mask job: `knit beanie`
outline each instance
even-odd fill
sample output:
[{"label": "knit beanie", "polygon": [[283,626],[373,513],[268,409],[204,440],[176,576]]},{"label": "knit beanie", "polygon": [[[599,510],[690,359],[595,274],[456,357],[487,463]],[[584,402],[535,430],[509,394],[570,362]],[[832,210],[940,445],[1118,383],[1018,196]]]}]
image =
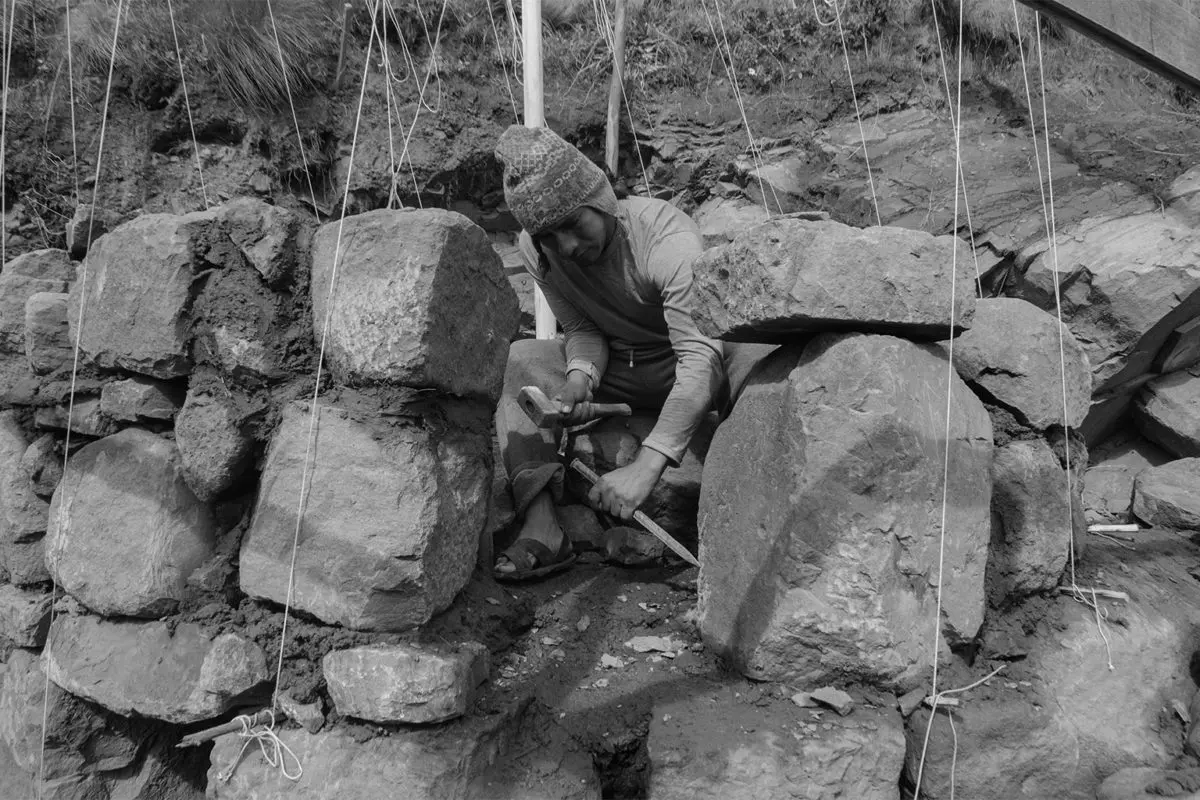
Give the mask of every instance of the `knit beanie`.
[{"label": "knit beanie", "polygon": [[529,128],[521,125],[511,125],[499,139],[495,153],[504,166],[503,183],[505,198],[511,212],[519,224],[531,235],[537,235],[555,226],[579,208],[586,206],[616,217],[619,213],[616,196],[603,171],[573,146],[546,127]]}]

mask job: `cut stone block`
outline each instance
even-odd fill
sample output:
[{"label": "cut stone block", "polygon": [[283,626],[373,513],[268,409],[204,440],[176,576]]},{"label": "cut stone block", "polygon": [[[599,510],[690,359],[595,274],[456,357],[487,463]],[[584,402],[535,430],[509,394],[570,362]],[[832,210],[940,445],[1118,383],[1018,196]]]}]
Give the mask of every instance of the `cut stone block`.
[{"label": "cut stone block", "polygon": [[27,448],[20,461],[21,467],[29,478],[34,493],[42,497],[50,497],[61,479],[63,467],[63,455],[57,439],[53,434],[47,433],[38,438]]},{"label": "cut stone block", "polygon": [[[335,379],[347,385],[395,384],[418,388],[435,388],[458,396],[482,396],[494,403],[500,393],[510,341],[517,330],[519,311],[516,298],[503,272],[503,268],[485,233],[462,215],[442,210],[373,211],[323,226],[314,239],[312,284],[314,333],[319,341],[329,316],[327,355]],[[327,298],[336,263],[337,288],[331,302]],[[342,252],[335,260],[339,228]]]},{"label": "cut stone block", "polygon": [[51,578],[45,564],[44,549],[44,539],[40,537],[31,541],[17,542],[8,542],[0,540],[0,564],[8,574],[8,580],[14,585],[21,587],[28,587],[50,582]]},{"label": "cut stone block", "polygon": [[801,334],[826,331],[858,331],[889,334],[924,340],[946,339],[961,332],[970,326],[975,302],[974,282],[967,269],[957,270],[956,307],[951,315],[949,287],[953,248],[957,245],[966,251],[959,262],[970,263],[966,245],[949,236],[936,237],[924,232],[884,227],[857,229],[833,221],[808,221],[784,218],[770,221],[740,234],[732,243],[706,251],[693,266],[696,301],[694,316],[703,334],[735,342],[786,342]]},{"label": "cut stone block", "polygon": [[[862,707],[846,718],[826,714],[817,725],[800,708],[750,706],[727,693],[723,696],[690,697],[654,704],[648,741],[650,784],[647,796],[659,800],[782,800],[844,797],[859,800],[899,800],[898,782],[905,755],[903,724],[897,711]],[[719,741],[712,740],[712,731],[725,732]],[[780,730],[794,731],[791,736],[778,734]]]},{"label": "cut stone block", "polygon": [[1092,449],[1089,455],[1091,464],[1085,473],[1083,481],[1082,502],[1089,522],[1130,523],[1134,480],[1143,469],[1167,463],[1175,458],[1135,432],[1127,433],[1102,443]]},{"label": "cut stone block", "polygon": [[1200,368],[1194,368],[1162,376],[1146,384],[1138,398],[1134,410],[1134,419],[1144,436],[1180,458],[1200,457]]},{"label": "cut stone block", "polygon": [[175,424],[175,437],[181,455],[184,479],[197,497],[206,502],[212,500],[235,483],[250,464],[253,453],[253,440],[237,425],[236,412],[231,403],[210,395],[189,393]]},{"label": "cut stone block", "polygon": [[50,620],[51,596],[50,592],[24,590],[12,585],[2,585],[0,589],[0,637],[5,637],[21,647],[38,648],[44,643]]},{"label": "cut stone block", "polygon": [[1173,461],[1162,466],[1147,468],[1139,473],[1134,482],[1132,509],[1134,516],[1151,526],[1173,529],[1195,531],[1200,530],[1200,458],[1190,458]]},{"label": "cut stone block", "polygon": [[198,625],[187,623],[171,626],[163,622],[107,621],[94,616],[57,616],[50,629],[47,667],[52,681],[65,690],[127,717],[133,713],[177,724],[188,724],[214,718],[237,706],[259,699],[255,693],[273,676],[262,650],[254,642],[232,633],[209,637]]},{"label": "cut stone block", "polygon": [[[367,630],[403,630],[420,625],[448,606],[470,576],[475,560],[479,534],[486,520],[491,481],[489,416],[484,409],[445,407],[450,417],[438,428],[413,423],[414,419],[380,415],[378,408],[355,412],[321,401],[311,457],[306,504],[296,558],[292,605],[329,623]],[[286,600],[302,475],[310,428],[308,403],[294,403],[286,407],[269,449],[252,522],[241,548],[240,585],[247,594],[281,603]]]},{"label": "cut stone block", "polygon": [[489,654],[484,646],[473,642],[462,645],[455,651],[410,645],[375,645],[331,652],[323,658],[323,672],[334,704],[340,714],[380,723],[432,723],[445,721],[465,714],[474,699],[476,687],[486,679],[489,671]]},{"label": "cut stone block", "polygon": [[1068,492],[1067,474],[1048,444],[1042,439],[1011,442],[996,450],[993,468],[992,508],[994,515],[992,542],[987,568],[989,590],[994,602],[1009,600],[1054,588],[1058,583],[1068,560],[1073,535],[1076,541],[1082,541],[1087,532],[1082,507]]},{"label": "cut stone block", "polygon": [[21,465],[21,461],[28,447],[28,440],[18,421],[16,411],[0,411],[0,541],[11,542],[25,542],[41,538],[47,529],[49,505],[45,500],[36,495],[28,475]]},{"label": "cut stone block", "polygon": [[1200,315],[1200,267],[1195,256],[1200,244],[1200,231],[1172,216],[1157,211],[1121,217],[1092,216],[1075,225],[1059,228],[1056,254],[1048,251],[1044,240],[1031,252],[1023,253],[1018,260],[1029,264],[1022,282],[1014,288],[1015,294],[1051,312],[1055,309],[1054,284],[1059,283],[1063,318],[1086,352],[1093,371],[1093,385],[1097,394],[1151,371],[1154,359],[1175,329]]},{"label": "cut stone block", "polygon": [[[883,335],[822,335],[805,347],[781,347],[752,377],[730,417],[719,427],[707,456],[701,500],[699,623],[703,640],[751,678],[814,685],[860,681],[902,689],[912,688],[929,665],[928,624],[934,617],[934,591],[943,508],[941,490],[945,453],[946,364],[940,350]],[[991,495],[992,425],[984,406],[957,376],[953,376],[943,586],[943,641],[970,641],[982,623]]]},{"label": "cut stone block", "polygon": [[148,378],[137,377],[105,384],[100,396],[100,411],[112,419],[133,422],[141,420],[156,420],[167,421],[174,418],[183,403],[183,393],[176,387]]},{"label": "cut stone block", "polygon": [[30,370],[37,375],[44,375],[70,368],[73,362],[73,350],[70,338],[68,316],[69,294],[65,292],[39,292],[29,296],[24,307],[24,351]]},{"label": "cut stone block", "polygon": [[46,546],[46,563],[61,587],[93,611],[110,615],[157,617],[173,612],[187,593],[186,578],[212,554],[216,543],[215,524],[210,509],[196,498],[184,481],[178,450],[173,442],[143,430],[131,428],[86,446],[71,458],[67,472],[53,496]]},{"label": "cut stone block", "polygon": [[1195,365],[1200,359],[1200,318],[1191,321],[1175,329],[1167,338],[1155,359],[1152,368],[1155,372],[1168,373]]},{"label": "cut stone block", "polygon": [[[185,215],[151,214],[135,218],[95,241],[87,253],[81,273],[86,279],[72,287],[69,318],[72,340],[78,342],[83,358],[104,368],[120,368],[163,380],[188,374],[191,366],[188,350],[191,306],[198,292],[204,265],[199,257],[215,219],[213,212],[197,212]],[[80,302],[85,303],[81,329],[77,330]]]},{"label": "cut stone block", "polygon": [[[953,358],[959,375],[986,398],[1013,412],[1021,423],[1042,431],[1052,425],[1079,427],[1088,413],[1091,396],[1091,369],[1084,351],[1067,328],[1046,312],[1026,301],[1014,298],[994,298],[977,301],[971,329],[954,341]],[[1065,421],[1063,392],[1064,364],[1066,393]],[[1063,347],[1060,360],[1060,336]]]},{"label": "cut stone block", "polygon": [[18,256],[5,265],[0,275],[0,350],[15,353],[25,353],[25,304],[30,297],[40,292],[65,292],[75,271],[67,253],[61,250],[38,250]]}]

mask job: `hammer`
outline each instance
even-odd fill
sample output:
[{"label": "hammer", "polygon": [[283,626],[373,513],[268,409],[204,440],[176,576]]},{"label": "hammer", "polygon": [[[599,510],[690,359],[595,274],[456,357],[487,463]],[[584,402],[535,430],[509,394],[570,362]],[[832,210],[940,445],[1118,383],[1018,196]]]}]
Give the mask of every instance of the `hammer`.
[{"label": "hammer", "polygon": [[[518,401],[522,409],[539,428],[552,428],[561,424],[562,413],[560,404],[551,401],[541,389],[535,386],[525,386],[519,391]],[[584,422],[605,417],[622,416],[632,416],[631,406],[622,403],[606,404],[585,401],[576,404],[575,408],[582,414]]]}]

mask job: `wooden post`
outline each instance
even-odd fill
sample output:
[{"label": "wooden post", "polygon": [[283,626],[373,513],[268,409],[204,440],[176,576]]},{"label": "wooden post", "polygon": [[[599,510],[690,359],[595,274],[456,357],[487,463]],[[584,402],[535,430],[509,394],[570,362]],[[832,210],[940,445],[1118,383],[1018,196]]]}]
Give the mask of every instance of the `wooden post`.
[{"label": "wooden post", "polygon": [[613,41],[613,70],[611,80],[608,107],[606,141],[606,164],[614,177],[618,175],[620,112],[623,96],[623,81],[625,46],[625,30],[626,4],[625,0],[615,0],[615,7]]},{"label": "wooden post", "polygon": [[[541,0],[522,0],[523,77],[524,81],[524,124],[528,127],[544,127],[544,96],[542,62],[542,31]],[[557,322],[540,288],[535,287],[535,326],[537,339],[553,339],[556,334]]]}]

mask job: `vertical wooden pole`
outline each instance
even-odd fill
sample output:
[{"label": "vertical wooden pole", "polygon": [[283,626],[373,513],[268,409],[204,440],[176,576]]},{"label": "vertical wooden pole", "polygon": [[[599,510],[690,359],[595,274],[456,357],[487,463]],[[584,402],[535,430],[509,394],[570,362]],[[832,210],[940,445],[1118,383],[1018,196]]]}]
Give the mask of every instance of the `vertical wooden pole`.
[{"label": "vertical wooden pole", "polygon": [[[528,127],[544,127],[544,97],[542,59],[542,31],[541,0],[522,0],[523,77],[524,81],[524,124]],[[535,287],[535,326],[537,339],[552,339],[556,336],[557,322],[540,288]]]},{"label": "vertical wooden pole", "polygon": [[613,40],[613,70],[611,79],[608,106],[606,142],[606,164],[614,177],[618,175],[620,112],[623,96],[623,80],[625,49],[626,0],[615,0],[615,6]]}]

